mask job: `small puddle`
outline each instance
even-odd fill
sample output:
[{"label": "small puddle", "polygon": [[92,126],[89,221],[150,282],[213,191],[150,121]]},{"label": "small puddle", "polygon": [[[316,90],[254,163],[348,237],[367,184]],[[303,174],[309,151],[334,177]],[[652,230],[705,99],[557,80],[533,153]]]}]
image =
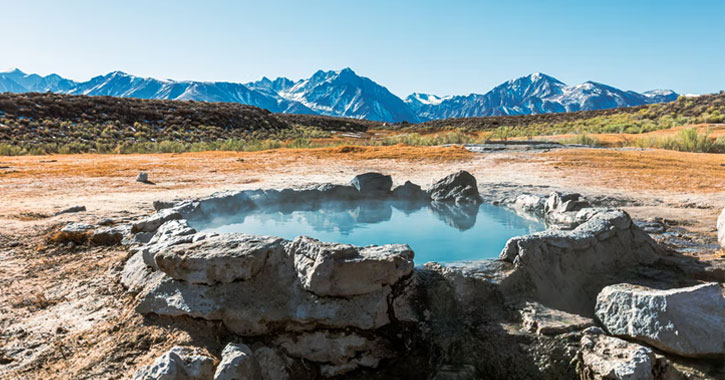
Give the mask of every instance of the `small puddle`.
[{"label": "small puddle", "polygon": [[407,244],[415,251],[415,262],[419,265],[432,261],[442,263],[497,258],[509,238],[544,230],[546,226],[540,221],[525,218],[505,208],[488,204],[474,205],[465,205],[434,203],[414,203],[403,201],[388,201],[367,200],[354,202],[336,201],[279,204],[228,215],[217,215],[206,219],[189,220],[190,225],[200,232],[239,233],[276,236],[291,240],[300,235],[313,237],[322,241],[346,243],[360,246],[399,243]]}]

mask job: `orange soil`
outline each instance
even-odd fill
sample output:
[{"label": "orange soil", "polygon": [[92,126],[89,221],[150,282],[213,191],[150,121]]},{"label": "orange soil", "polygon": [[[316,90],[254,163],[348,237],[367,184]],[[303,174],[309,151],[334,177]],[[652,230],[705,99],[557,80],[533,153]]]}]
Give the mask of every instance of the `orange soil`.
[{"label": "orange soil", "polygon": [[622,150],[582,149],[555,150],[543,155],[553,160],[548,163],[555,169],[562,169],[577,178],[574,172],[583,173],[589,172],[590,176],[578,176],[581,183],[589,183],[603,186],[661,191],[680,192],[712,193],[725,191],[725,155],[721,154],[689,153],[664,150]]},{"label": "orange soil", "polygon": [[147,171],[153,169],[156,175],[170,174],[174,172],[185,171],[216,173],[238,173],[247,170],[271,169],[306,159],[357,160],[390,159],[412,161],[441,162],[471,159],[474,154],[459,146],[447,147],[417,147],[402,145],[393,146],[345,146],[309,149],[280,149],[257,152],[229,152],[219,151],[173,154],[91,154],[0,157],[0,167],[8,165],[7,169],[0,170],[0,178],[24,178],[28,177],[41,178],[67,176],[90,177],[133,177],[140,171]]}]

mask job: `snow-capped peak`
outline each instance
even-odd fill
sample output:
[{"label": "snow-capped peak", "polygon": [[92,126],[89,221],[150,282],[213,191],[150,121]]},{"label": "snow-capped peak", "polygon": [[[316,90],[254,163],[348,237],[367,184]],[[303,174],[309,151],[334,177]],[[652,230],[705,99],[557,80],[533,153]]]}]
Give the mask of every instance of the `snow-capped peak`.
[{"label": "snow-capped peak", "polygon": [[442,103],[442,102],[451,98],[451,96],[445,96],[441,97],[436,95],[423,93],[412,93],[405,99],[406,103],[417,102],[426,105],[438,105]]}]

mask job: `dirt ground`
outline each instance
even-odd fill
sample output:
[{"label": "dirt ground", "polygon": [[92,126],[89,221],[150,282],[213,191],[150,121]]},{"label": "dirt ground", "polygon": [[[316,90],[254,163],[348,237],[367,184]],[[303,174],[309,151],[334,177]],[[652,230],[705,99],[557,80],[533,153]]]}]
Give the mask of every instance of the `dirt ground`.
[{"label": "dirt ground", "polygon": [[[588,197],[613,198],[637,220],[663,219],[696,235],[703,248],[693,253],[704,257],[723,256],[722,252],[711,247],[715,240],[715,220],[725,204],[725,155],[684,153],[654,150],[563,149],[546,152],[506,152],[475,154],[458,147],[344,147],[302,150],[282,150],[250,153],[222,152],[134,155],[71,155],[0,157],[0,356],[0,379],[44,379],[129,378],[139,365],[146,364],[174,344],[211,339],[163,319],[144,319],[133,311],[133,297],[124,294],[116,276],[127,254],[124,248],[59,245],[49,241],[48,236],[69,221],[95,222],[108,217],[119,223],[152,213],[151,201],[193,198],[231,189],[295,187],[323,182],[344,183],[361,172],[376,171],[391,174],[396,185],[410,180],[425,187],[455,170],[469,170],[478,180],[482,192],[517,191],[546,193],[555,190],[579,191]],[[82,204],[88,211],[54,216],[56,211]],[[139,171],[147,172],[153,184],[136,183],[135,178]]]}]

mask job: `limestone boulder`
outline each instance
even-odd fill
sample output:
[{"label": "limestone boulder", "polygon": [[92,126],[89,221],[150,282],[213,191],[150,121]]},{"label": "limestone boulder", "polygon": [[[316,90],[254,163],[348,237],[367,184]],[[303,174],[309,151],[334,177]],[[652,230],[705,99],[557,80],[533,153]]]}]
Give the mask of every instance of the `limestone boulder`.
[{"label": "limestone boulder", "polygon": [[392,185],[392,177],[388,175],[384,175],[380,173],[370,172],[355,176],[351,182],[351,185],[359,191],[362,195],[370,196],[389,195]]},{"label": "limestone boulder", "polygon": [[589,317],[593,316],[596,296],[603,287],[619,282],[623,273],[639,266],[651,264],[658,259],[657,247],[651,237],[633,224],[630,217],[624,211],[587,208],[578,212],[586,215],[586,221],[572,230],[549,230],[510,239],[500,254],[499,259],[515,264],[515,269],[501,280],[501,292],[509,298],[525,297],[552,308]]},{"label": "limestone boulder", "polygon": [[221,360],[216,369],[214,376],[214,380],[262,380],[260,367],[251,349],[247,345],[236,343],[229,343],[223,350],[221,354]]},{"label": "limestone boulder", "polygon": [[466,171],[461,171],[448,175],[434,184],[428,191],[431,199],[435,201],[444,202],[455,202],[464,203],[468,202],[479,203],[483,201],[478,191],[476,178]]},{"label": "limestone boulder", "polygon": [[724,207],[719,217],[717,222],[718,240],[719,243],[722,248],[725,249],[725,209]]},{"label": "limestone boulder", "polygon": [[351,296],[360,295],[382,290],[383,288],[394,284],[404,277],[410,275],[414,266],[413,259],[414,255],[409,246],[402,244],[393,244],[378,246],[358,247],[346,244],[332,243],[327,243],[308,237],[297,237],[289,248],[294,252],[295,268],[300,281],[305,289],[319,296]]},{"label": "limestone boulder", "polygon": [[655,356],[651,349],[635,343],[631,343],[621,339],[601,334],[592,333],[583,335],[580,342],[581,350],[578,356],[577,371],[581,379],[588,380],[654,380],[653,369],[656,362]]},{"label": "limestone boulder", "polygon": [[725,302],[720,285],[716,282],[683,288],[661,290],[628,284],[618,284],[605,287],[597,296],[596,315],[608,332],[614,335],[641,341],[667,352],[689,357],[712,356],[725,354]]},{"label": "limestone boulder", "polygon": [[154,259],[158,268],[173,278],[188,282],[206,284],[225,283],[248,280],[261,271],[262,267],[271,256],[278,256],[285,255],[285,248],[280,238],[239,234],[218,235],[197,242],[178,244],[156,254]]},{"label": "limestone boulder", "polygon": [[[185,316],[222,321],[232,331],[240,335],[262,335],[279,328],[292,329],[309,328],[320,325],[336,328],[352,327],[366,330],[379,328],[389,323],[388,310],[388,299],[391,293],[391,287],[377,284],[374,291],[359,295],[344,297],[322,297],[304,288],[295,267],[295,255],[286,251],[284,255],[269,255],[257,274],[246,280],[212,285],[198,284],[172,278],[164,273],[162,280],[150,283],[139,295],[141,300],[137,308],[138,312],[170,316]],[[194,256],[203,254],[191,252],[204,247],[187,243],[187,254]],[[345,285],[344,290],[359,289]]]},{"label": "limestone boulder", "polygon": [[153,365],[141,367],[132,378],[135,380],[208,380],[213,378],[214,374],[214,359],[198,349],[189,347],[175,346],[154,361]]},{"label": "limestone boulder", "polygon": [[332,332],[323,330],[293,336],[285,335],[275,338],[274,344],[280,347],[290,356],[320,363],[322,375],[326,377],[342,375],[361,366],[371,368],[376,368],[382,358],[390,357],[391,352],[383,338],[370,338],[352,333]]}]

